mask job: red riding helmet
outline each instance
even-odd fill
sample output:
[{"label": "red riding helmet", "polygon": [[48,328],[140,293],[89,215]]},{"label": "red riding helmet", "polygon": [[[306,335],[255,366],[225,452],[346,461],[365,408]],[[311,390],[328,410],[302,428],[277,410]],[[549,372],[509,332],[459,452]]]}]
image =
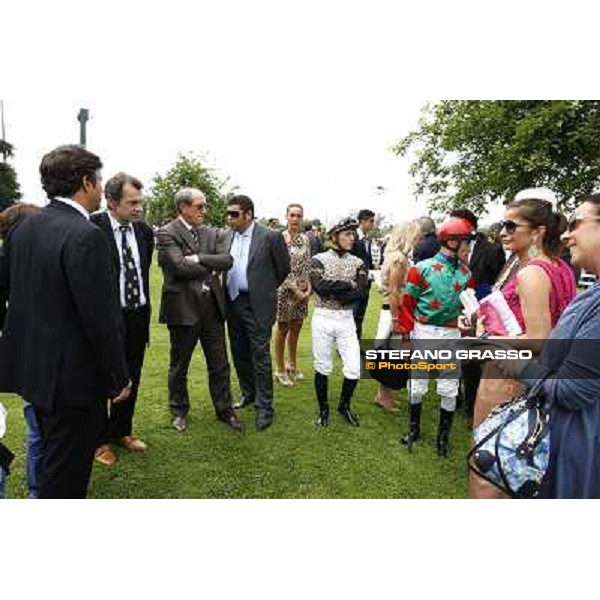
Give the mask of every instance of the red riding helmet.
[{"label": "red riding helmet", "polygon": [[451,241],[472,240],[474,236],[474,229],[471,223],[464,219],[453,217],[444,222],[440,227],[436,235],[441,243]]}]

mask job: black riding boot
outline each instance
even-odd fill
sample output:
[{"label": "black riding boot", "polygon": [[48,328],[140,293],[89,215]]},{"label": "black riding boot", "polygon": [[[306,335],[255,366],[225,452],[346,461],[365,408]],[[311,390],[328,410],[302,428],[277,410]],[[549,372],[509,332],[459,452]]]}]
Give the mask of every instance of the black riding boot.
[{"label": "black riding boot", "polygon": [[355,427],[359,427],[359,420],[357,415],[351,412],[350,407],[351,399],[358,382],[358,380],[344,378],[341,394],[340,402],[338,406],[338,411],[346,420],[349,424]]},{"label": "black riding boot", "polygon": [[448,411],[442,408],[440,410],[440,418],[437,439],[437,448],[438,456],[445,458],[448,458],[449,452],[449,437],[454,415],[454,411]]},{"label": "black riding boot", "polygon": [[405,436],[400,438],[400,442],[404,445],[408,446],[408,450],[412,452],[412,447],[413,443],[420,439],[420,427],[422,403],[416,404],[409,404],[409,431]]},{"label": "black riding boot", "polygon": [[329,418],[328,391],[328,377],[317,372],[315,372],[314,382],[319,411],[318,416],[316,421],[316,425],[322,427],[327,427]]}]

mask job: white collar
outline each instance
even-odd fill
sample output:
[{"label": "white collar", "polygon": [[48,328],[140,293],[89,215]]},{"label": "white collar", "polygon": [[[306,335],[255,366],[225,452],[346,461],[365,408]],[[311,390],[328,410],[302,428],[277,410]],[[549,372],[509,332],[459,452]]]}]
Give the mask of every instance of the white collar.
[{"label": "white collar", "polygon": [[121,226],[122,227],[128,227],[132,232],[133,230],[132,223],[125,224],[121,224],[111,213],[110,211],[106,211],[109,218],[111,224],[112,230],[116,232],[120,231]]},{"label": "white collar", "polygon": [[195,229],[180,215],[179,214],[179,219],[184,225],[188,231],[192,231],[192,229]]},{"label": "white collar", "polygon": [[86,209],[80,204],[76,202],[71,199],[62,197],[55,197],[54,200],[61,202],[75,209],[81,214],[89,221],[90,216]]},{"label": "white collar", "polygon": [[240,237],[251,237],[254,230],[255,225],[253,221],[248,228],[243,232],[242,233],[236,232],[236,234]]}]

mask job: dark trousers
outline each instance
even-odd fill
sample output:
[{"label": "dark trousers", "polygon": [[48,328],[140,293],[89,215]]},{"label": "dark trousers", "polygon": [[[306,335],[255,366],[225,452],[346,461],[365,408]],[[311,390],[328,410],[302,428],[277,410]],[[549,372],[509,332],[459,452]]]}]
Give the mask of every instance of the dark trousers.
[{"label": "dark trousers", "polygon": [[242,394],[251,401],[255,401],[258,412],[264,414],[271,414],[273,410],[273,386],[270,347],[272,328],[264,328],[257,321],[253,314],[249,294],[241,293],[235,301],[227,300],[227,313],[228,331],[231,351]]},{"label": "dark trousers", "polygon": [[360,342],[362,338],[362,329],[363,323],[367,308],[369,300],[370,286],[370,281],[367,286],[366,295],[363,299],[355,303],[353,310],[353,314],[356,327],[357,336]]},{"label": "dark trousers", "polygon": [[116,404],[110,403],[110,412],[107,423],[104,442],[110,440],[132,435],[133,419],[148,337],[147,331],[148,315],[149,308],[145,306],[133,311],[122,311],[125,330],[125,354],[128,369],[132,383],[132,390],[128,399],[123,402]]},{"label": "dark trousers", "polygon": [[78,499],[86,497],[95,451],[101,438],[105,424],[105,405],[99,398],[88,407],[82,408],[56,409],[52,414],[36,408],[36,415],[42,438],[42,454],[39,487],[39,497],[43,499]]},{"label": "dark trousers", "polygon": [[482,364],[478,362],[471,361],[462,363],[461,372],[462,384],[464,395],[465,409],[470,416],[473,416],[477,393],[481,378],[482,372]]},{"label": "dark trousers", "polygon": [[189,396],[187,382],[189,365],[198,340],[200,341],[207,365],[210,394],[217,416],[228,416],[232,411],[230,380],[230,369],[227,354],[224,323],[218,310],[216,301],[211,293],[203,295],[199,321],[194,326],[168,326],[171,344],[168,382],[169,392],[169,408],[172,416],[186,416],[190,408]]}]

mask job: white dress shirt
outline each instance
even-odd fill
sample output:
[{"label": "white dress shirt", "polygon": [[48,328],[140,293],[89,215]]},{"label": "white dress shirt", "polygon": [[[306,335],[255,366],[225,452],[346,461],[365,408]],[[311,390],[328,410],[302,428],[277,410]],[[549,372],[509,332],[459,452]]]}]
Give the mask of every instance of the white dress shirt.
[{"label": "white dress shirt", "polygon": [[71,199],[62,197],[55,197],[54,199],[67,205],[73,208],[83,215],[89,222],[90,216],[86,209],[80,204],[76,202]]}]

